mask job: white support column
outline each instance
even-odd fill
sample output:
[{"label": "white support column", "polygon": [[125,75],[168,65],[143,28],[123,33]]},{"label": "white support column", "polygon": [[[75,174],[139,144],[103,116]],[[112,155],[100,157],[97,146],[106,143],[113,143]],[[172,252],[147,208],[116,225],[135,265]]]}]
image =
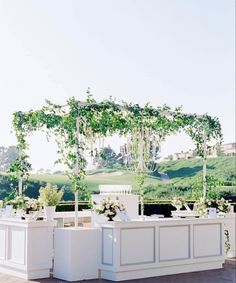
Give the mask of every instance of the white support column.
[{"label": "white support column", "polygon": [[18,191],[19,195],[22,195],[23,189],[23,179],[24,178],[20,177],[18,183]]},{"label": "white support column", "polygon": [[[142,172],[142,175],[145,169],[145,161],[144,156],[145,148],[144,150],[145,145],[144,136],[144,132],[143,128],[141,128],[139,134],[139,154],[136,156],[139,156],[139,166],[138,170]],[[144,195],[143,197],[144,192],[143,183],[142,186],[140,188],[140,206],[141,218],[145,217],[144,216]]]},{"label": "white support column", "polygon": [[75,217],[74,221],[75,223],[75,227],[78,227],[78,191],[77,189],[74,193],[75,203]]}]

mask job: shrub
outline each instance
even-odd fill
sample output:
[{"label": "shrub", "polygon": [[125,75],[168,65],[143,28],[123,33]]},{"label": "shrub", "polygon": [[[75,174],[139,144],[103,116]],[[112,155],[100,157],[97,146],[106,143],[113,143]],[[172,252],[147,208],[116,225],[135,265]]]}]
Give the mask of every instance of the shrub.
[{"label": "shrub", "polygon": [[49,183],[44,187],[41,187],[39,191],[40,195],[40,202],[45,206],[55,206],[59,203],[61,199],[63,194],[63,190],[58,190],[57,186]]}]

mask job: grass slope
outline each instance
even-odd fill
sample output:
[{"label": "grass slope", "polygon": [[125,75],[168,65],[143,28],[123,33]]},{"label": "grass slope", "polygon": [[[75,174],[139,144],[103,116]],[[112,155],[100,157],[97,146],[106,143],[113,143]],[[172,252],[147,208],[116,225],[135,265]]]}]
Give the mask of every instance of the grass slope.
[{"label": "grass slope", "polygon": [[[86,176],[85,181],[90,192],[98,192],[98,186],[101,184],[128,184],[132,185],[133,189],[136,190],[136,182],[134,173],[120,170],[119,171],[110,169],[101,169],[95,170],[88,171]],[[68,176],[62,175],[37,174],[31,174],[30,179],[35,180],[53,183],[59,186],[70,186],[70,182],[67,177]],[[147,176],[146,181],[146,185],[155,185],[160,179],[159,177]]]},{"label": "grass slope", "polygon": [[[202,163],[201,159],[186,159],[188,160],[180,159],[182,160],[171,161],[160,163],[158,170],[160,172],[166,173],[170,179],[172,184],[179,186],[187,186],[191,184],[195,180],[202,175]],[[230,175],[235,174],[236,170],[236,160],[234,156],[228,156],[224,157],[210,158],[207,161],[207,174],[218,178],[219,179],[226,180]]]},{"label": "grass slope", "polygon": [[[180,160],[164,162],[159,164],[158,171],[167,174],[170,179],[168,183],[161,181],[159,173],[154,176],[147,176],[145,183],[145,186],[165,187],[166,186],[188,187],[202,175],[202,163],[201,159],[190,159],[186,160]],[[101,184],[131,184],[136,191],[137,188],[135,176],[133,172],[111,169],[100,169],[88,171],[86,176],[85,181],[90,192],[94,192],[98,191],[98,186]],[[209,158],[207,162],[207,174],[223,180],[226,180],[230,175],[235,174],[236,168],[235,157],[220,157],[216,158]],[[31,179],[35,180],[48,182],[56,184],[59,186],[63,185],[69,187],[70,183],[68,179],[65,175],[57,175],[41,174],[35,175],[31,174]]]}]

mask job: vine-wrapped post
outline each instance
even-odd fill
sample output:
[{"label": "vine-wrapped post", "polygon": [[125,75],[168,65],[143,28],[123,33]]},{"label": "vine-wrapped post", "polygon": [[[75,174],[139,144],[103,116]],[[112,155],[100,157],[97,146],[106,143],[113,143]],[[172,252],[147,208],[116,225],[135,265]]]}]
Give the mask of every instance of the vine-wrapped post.
[{"label": "vine-wrapped post", "polygon": [[[23,179],[21,171],[20,173],[18,183],[18,194],[21,196],[23,192]],[[22,160],[21,156],[22,158],[22,152],[20,148],[19,153],[20,167],[22,167]]]},{"label": "vine-wrapped post", "polygon": [[[79,127],[79,119],[77,116],[76,121],[76,134],[77,138],[76,149],[76,160],[75,173],[76,177],[78,176],[79,172],[79,154],[80,156],[79,147],[80,138]],[[78,195],[77,182],[75,182],[74,187],[75,185],[74,189],[75,205],[75,227],[78,227]]]},{"label": "vine-wrapped post", "polygon": [[203,136],[204,134],[203,139],[203,170],[202,172],[203,176],[202,174],[203,180],[203,197],[205,200],[206,196],[207,185],[206,182],[206,177],[207,167],[206,169],[207,161],[207,150],[206,135],[206,131],[204,131]]},{"label": "vine-wrapped post", "polygon": [[144,193],[143,189],[145,178],[145,176],[143,172],[138,172],[137,176],[137,180],[139,189],[140,203],[140,208],[141,218],[145,217],[144,216]]}]

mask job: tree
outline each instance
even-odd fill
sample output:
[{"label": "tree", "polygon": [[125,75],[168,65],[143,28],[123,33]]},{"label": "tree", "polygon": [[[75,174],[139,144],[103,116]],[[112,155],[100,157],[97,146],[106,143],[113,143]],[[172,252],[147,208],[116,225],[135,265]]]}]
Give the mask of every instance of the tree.
[{"label": "tree", "polygon": [[9,168],[12,162],[14,162],[18,156],[19,156],[18,151],[16,146],[11,146],[7,147],[1,146],[0,149],[0,171],[2,172],[6,172]]},{"label": "tree", "polygon": [[115,152],[109,145],[108,147],[104,147],[100,152],[97,158],[96,156],[94,162],[97,163],[97,168],[113,168],[114,165],[120,162],[119,161],[118,159],[121,157],[118,155],[117,156]]}]

